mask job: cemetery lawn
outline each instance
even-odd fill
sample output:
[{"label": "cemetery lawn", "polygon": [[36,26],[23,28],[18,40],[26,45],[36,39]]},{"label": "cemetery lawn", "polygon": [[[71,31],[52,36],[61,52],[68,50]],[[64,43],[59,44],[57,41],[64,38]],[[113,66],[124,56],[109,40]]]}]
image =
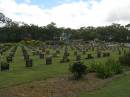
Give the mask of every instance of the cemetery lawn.
[{"label": "cemetery lawn", "polygon": [[[56,61],[58,60],[55,60],[54,64],[52,65],[45,65],[45,61],[40,59],[38,56],[31,56],[34,61],[33,67],[29,68],[26,68],[25,66],[25,62],[22,56],[21,48],[19,46],[18,48],[15,55],[13,63],[11,63],[10,68],[10,70],[8,71],[0,72],[0,88],[6,87],[13,86],[24,83],[30,82],[36,80],[43,80],[51,77],[60,76],[66,74],[68,71],[68,65],[60,64],[57,62]],[[7,51],[5,54],[6,55]]]},{"label": "cemetery lawn", "polygon": [[[28,48],[28,53],[30,53],[31,59],[32,57],[34,63],[32,67],[30,68],[26,68],[25,66],[25,62],[22,55],[21,47],[19,45],[15,54],[14,60],[11,64],[10,66],[10,70],[6,72],[7,71],[1,72],[0,73],[0,88],[13,86],[34,81],[39,80],[43,80],[54,77],[59,77],[65,75],[70,75],[69,70],[68,72],[69,68],[69,65],[73,63],[75,61],[71,61],[68,63],[61,63],[59,62],[62,56],[61,54],[60,57],[56,58],[53,58],[53,64],[51,65],[45,65],[45,60],[40,59],[38,56],[34,56],[32,55],[30,50]],[[103,62],[108,58],[100,58],[96,59],[98,58],[94,59],[86,60],[84,59],[83,61],[85,65],[90,65],[88,64],[94,61],[98,62],[100,62],[98,61]],[[112,57],[115,59],[119,57],[116,53],[118,52],[114,52],[111,56]],[[71,54],[71,55],[70,59],[73,60],[76,58]],[[6,54],[10,51],[6,52],[4,57],[6,57]],[[83,56],[84,58],[86,57],[84,56]],[[2,58],[5,59],[7,58]]]},{"label": "cemetery lawn", "polygon": [[[26,49],[30,56],[30,57],[33,61],[33,66],[29,68],[25,67],[25,62],[23,58],[21,46],[19,45],[16,51],[15,56],[13,61],[10,65],[10,70],[8,71],[0,72],[0,93],[9,94],[13,93],[12,94],[13,96],[11,97],[16,97],[13,95],[15,92],[12,93],[12,89],[16,89],[19,94],[21,92],[21,88],[24,93],[29,90],[27,93],[29,95],[30,90],[30,89],[36,93],[37,89],[40,90],[41,90],[41,96],[45,87],[44,88],[44,83],[45,85],[47,81],[48,86],[49,85],[53,83],[51,82],[54,82],[54,87],[56,87],[56,89],[64,91],[64,94],[63,92],[59,92],[59,95],[66,95],[66,89],[68,89],[68,92],[68,94],[71,88],[74,92],[72,92],[72,94],[76,94],[74,97],[76,97],[77,94],[78,94],[80,95],[78,97],[126,97],[130,96],[129,94],[130,88],[129,89],[130,83],[130,71],[129,73],[125,75],[123,74],[122,73],[120,78],[116,79],[113,76],[111,81],[108,81],[112,78],[108,79],[100,79],[96,77],[95,73],[90,73],[87,75],[85,80],[82,80],[78,82],[74,82],[74,84],[72,81],[68,80],[68,76],[70,76],[69,67],[74,61],[75,63],[75,56],[73,55],[73,51],[69,50],[70,54],[69,59],[70,57],[70,62],[66,63],[60,63],[60,61],[63,56],[63,52],[58,56],[60,57],[54,57],[51,65],[46,65],[45,63],[45,59],[40,59],[39,56],[37,56],[33,55],[30,49]],[[88,51],[85,55],[81,54],[83,60],[82,61],[83,63],[89,67],[91,62],[100,62],[104,63],[108,58],[118,59],[120,57],[119,56],[118,52],[112,52],[110,57],[90,59],[85,59],[87,54],[92,53],[93,53],[94,56],[96,56],[95,51]],[[87,90],[90,84],[91,83],[95,85],[93,87],[91,86],[93,92],[83,92],[82,91],[86,91],[81,87],[84,86]],[[3,60],[7,60],[6,59],[7,54],[8,56],[9,50],[5,52],[3,56]],[[88,78],[90,83],[87,82],[87,78]],[[100,90],[94,90],[98,88],[100,88]],[[55,52],[52,49],[51,53]],[[77,89],[79,89],[78,93],[77,92]],[[102,87],[105,85],[105,86],[103,89]],[[63,87],[67,86],[64,89]],[[79,93],[81,92],[83,93],[79,94]],[[120,95],[122,96],[118,96],[118,94]],[[7,97],[9,96],[5,96],[3,97]],[[59,97],[63,97],[65,96],[61,96]],[[109,86],[106,85],[109,84]],[[114,95],[114,96],[111,95],[115,94]],[[31,97],[30,96],[26,96],[29,97]]]},{"label": "cemetery lawn", "polygon": [[127,74],[125,74],[121,77],[115,80],[114,80],[108,84],[104,87],[99,89],[93,90],[95,91],[85,92],[85,91],[79,94],[80,95],[76,97],[130,97],[130,86],[129,88],[130,84],[130,72],[127,72]]}]

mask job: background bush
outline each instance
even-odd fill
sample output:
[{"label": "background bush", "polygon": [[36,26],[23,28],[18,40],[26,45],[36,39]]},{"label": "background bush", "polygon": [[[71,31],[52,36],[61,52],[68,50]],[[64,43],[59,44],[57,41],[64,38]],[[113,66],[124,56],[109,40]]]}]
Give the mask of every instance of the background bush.
[{"label": "background bush", "polygon": [[130,66],[130,51],[129,53],[122,55],[124,56],[119,57],[119,60],[120,64]]},{"label": "background bush", "polygon": [[96,69],[97,76],[101,78],[107,78],[112,76],[113,75],[122,73],[122,67],[119,62],[112,59],[108,59],[104,64],[102,63],[97,64]]}]

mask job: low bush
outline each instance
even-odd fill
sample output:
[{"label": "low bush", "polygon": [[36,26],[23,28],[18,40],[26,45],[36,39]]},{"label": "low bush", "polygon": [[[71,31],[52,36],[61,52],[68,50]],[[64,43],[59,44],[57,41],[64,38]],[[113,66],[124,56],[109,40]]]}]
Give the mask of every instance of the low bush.
[{"label": "low bush", "polygon": [[130,66],[130,51],[129,53],[125,53],[123,56],[119,57],[119,60],[120,64],[128,66]]},{"label": "low bush", "polygon": [[84,74],[85,75],[87,72],[87,68],[83,63],[79,62],[75,62],[71,67],[70,65],[70,69],[69,67],[71,73],[73,74],[73,78],[76,80],[78,80],[82,78]]},{"label": "low bush", "polygon": [[88,64],[90,65],[87,65],[87,68],[88,72],[96,72],[97,67],[100,63],[94,61],[94,62]]},{"label": "low bush", "polygon": [[97,64],[96,68],[96,72],[98,76],[98,77],[103,78],[107,78],[112,76],[113,75],[122,73],[123,70],[122,67],[119,62],[112,59],[108,59],[103,65],[103,63]]}]

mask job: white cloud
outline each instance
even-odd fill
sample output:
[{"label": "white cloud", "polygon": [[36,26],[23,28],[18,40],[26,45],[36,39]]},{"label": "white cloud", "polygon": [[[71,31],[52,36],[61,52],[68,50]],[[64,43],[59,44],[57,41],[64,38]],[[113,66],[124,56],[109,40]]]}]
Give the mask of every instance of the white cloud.
[{"label": "white cloud", "polygon": [[65,3],[54,7],[50,9],[45,9],[41,8],[37,5],[31,5],[31,0],[26,0],[26,2],[19,4],[17,4],[15,0],[0,0],[0,10],[1,10],[10,18],[16,21],[23,21],[27,23],[32,23],[37,24],[41,26],[47,25],[49,23],[53,21],[54,22],[60,27],[65,27],[78,28],[82,26],[97,26],[111,24],[112,22],[116,22],[124,24],[126,24],[130,22],[130,0],[103,0],[99,2],[95,1],[97,0],[92,0],[88,2],[84,0],[81,0],[78,2]]}]

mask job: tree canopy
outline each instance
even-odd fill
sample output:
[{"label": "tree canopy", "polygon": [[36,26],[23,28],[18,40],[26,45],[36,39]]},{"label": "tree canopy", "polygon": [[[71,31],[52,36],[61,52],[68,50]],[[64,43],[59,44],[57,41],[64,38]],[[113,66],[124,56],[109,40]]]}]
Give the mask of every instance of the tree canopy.
[{"label": "tree canopy", "polygon": [[128,30],[123,26],[119,24],[113,24],[108,26],[96,27],[90,27],[92,26],[86,27],[82,27],[79,29],[63,28],[64,27],[58,28],[55,23],[52,22],[46,26],[40,27],[36,25],[31,24],[33,25],[24,24],[21,26],[20,27],[18,23],[13,23],[9,26],[1,27],[0,30],[0,42],[18,42],[22,40],[26,40],[30,39],[35,40],[42,40],[40,41],[52,40],[56,39],[59,40],[59,38],[55,38],[61,36],[63,32],[71,34],[71,39],[82,39],[86,41],[92,40],[96,39],[104,41],[124,42],[130,42],[130,31]]}]

